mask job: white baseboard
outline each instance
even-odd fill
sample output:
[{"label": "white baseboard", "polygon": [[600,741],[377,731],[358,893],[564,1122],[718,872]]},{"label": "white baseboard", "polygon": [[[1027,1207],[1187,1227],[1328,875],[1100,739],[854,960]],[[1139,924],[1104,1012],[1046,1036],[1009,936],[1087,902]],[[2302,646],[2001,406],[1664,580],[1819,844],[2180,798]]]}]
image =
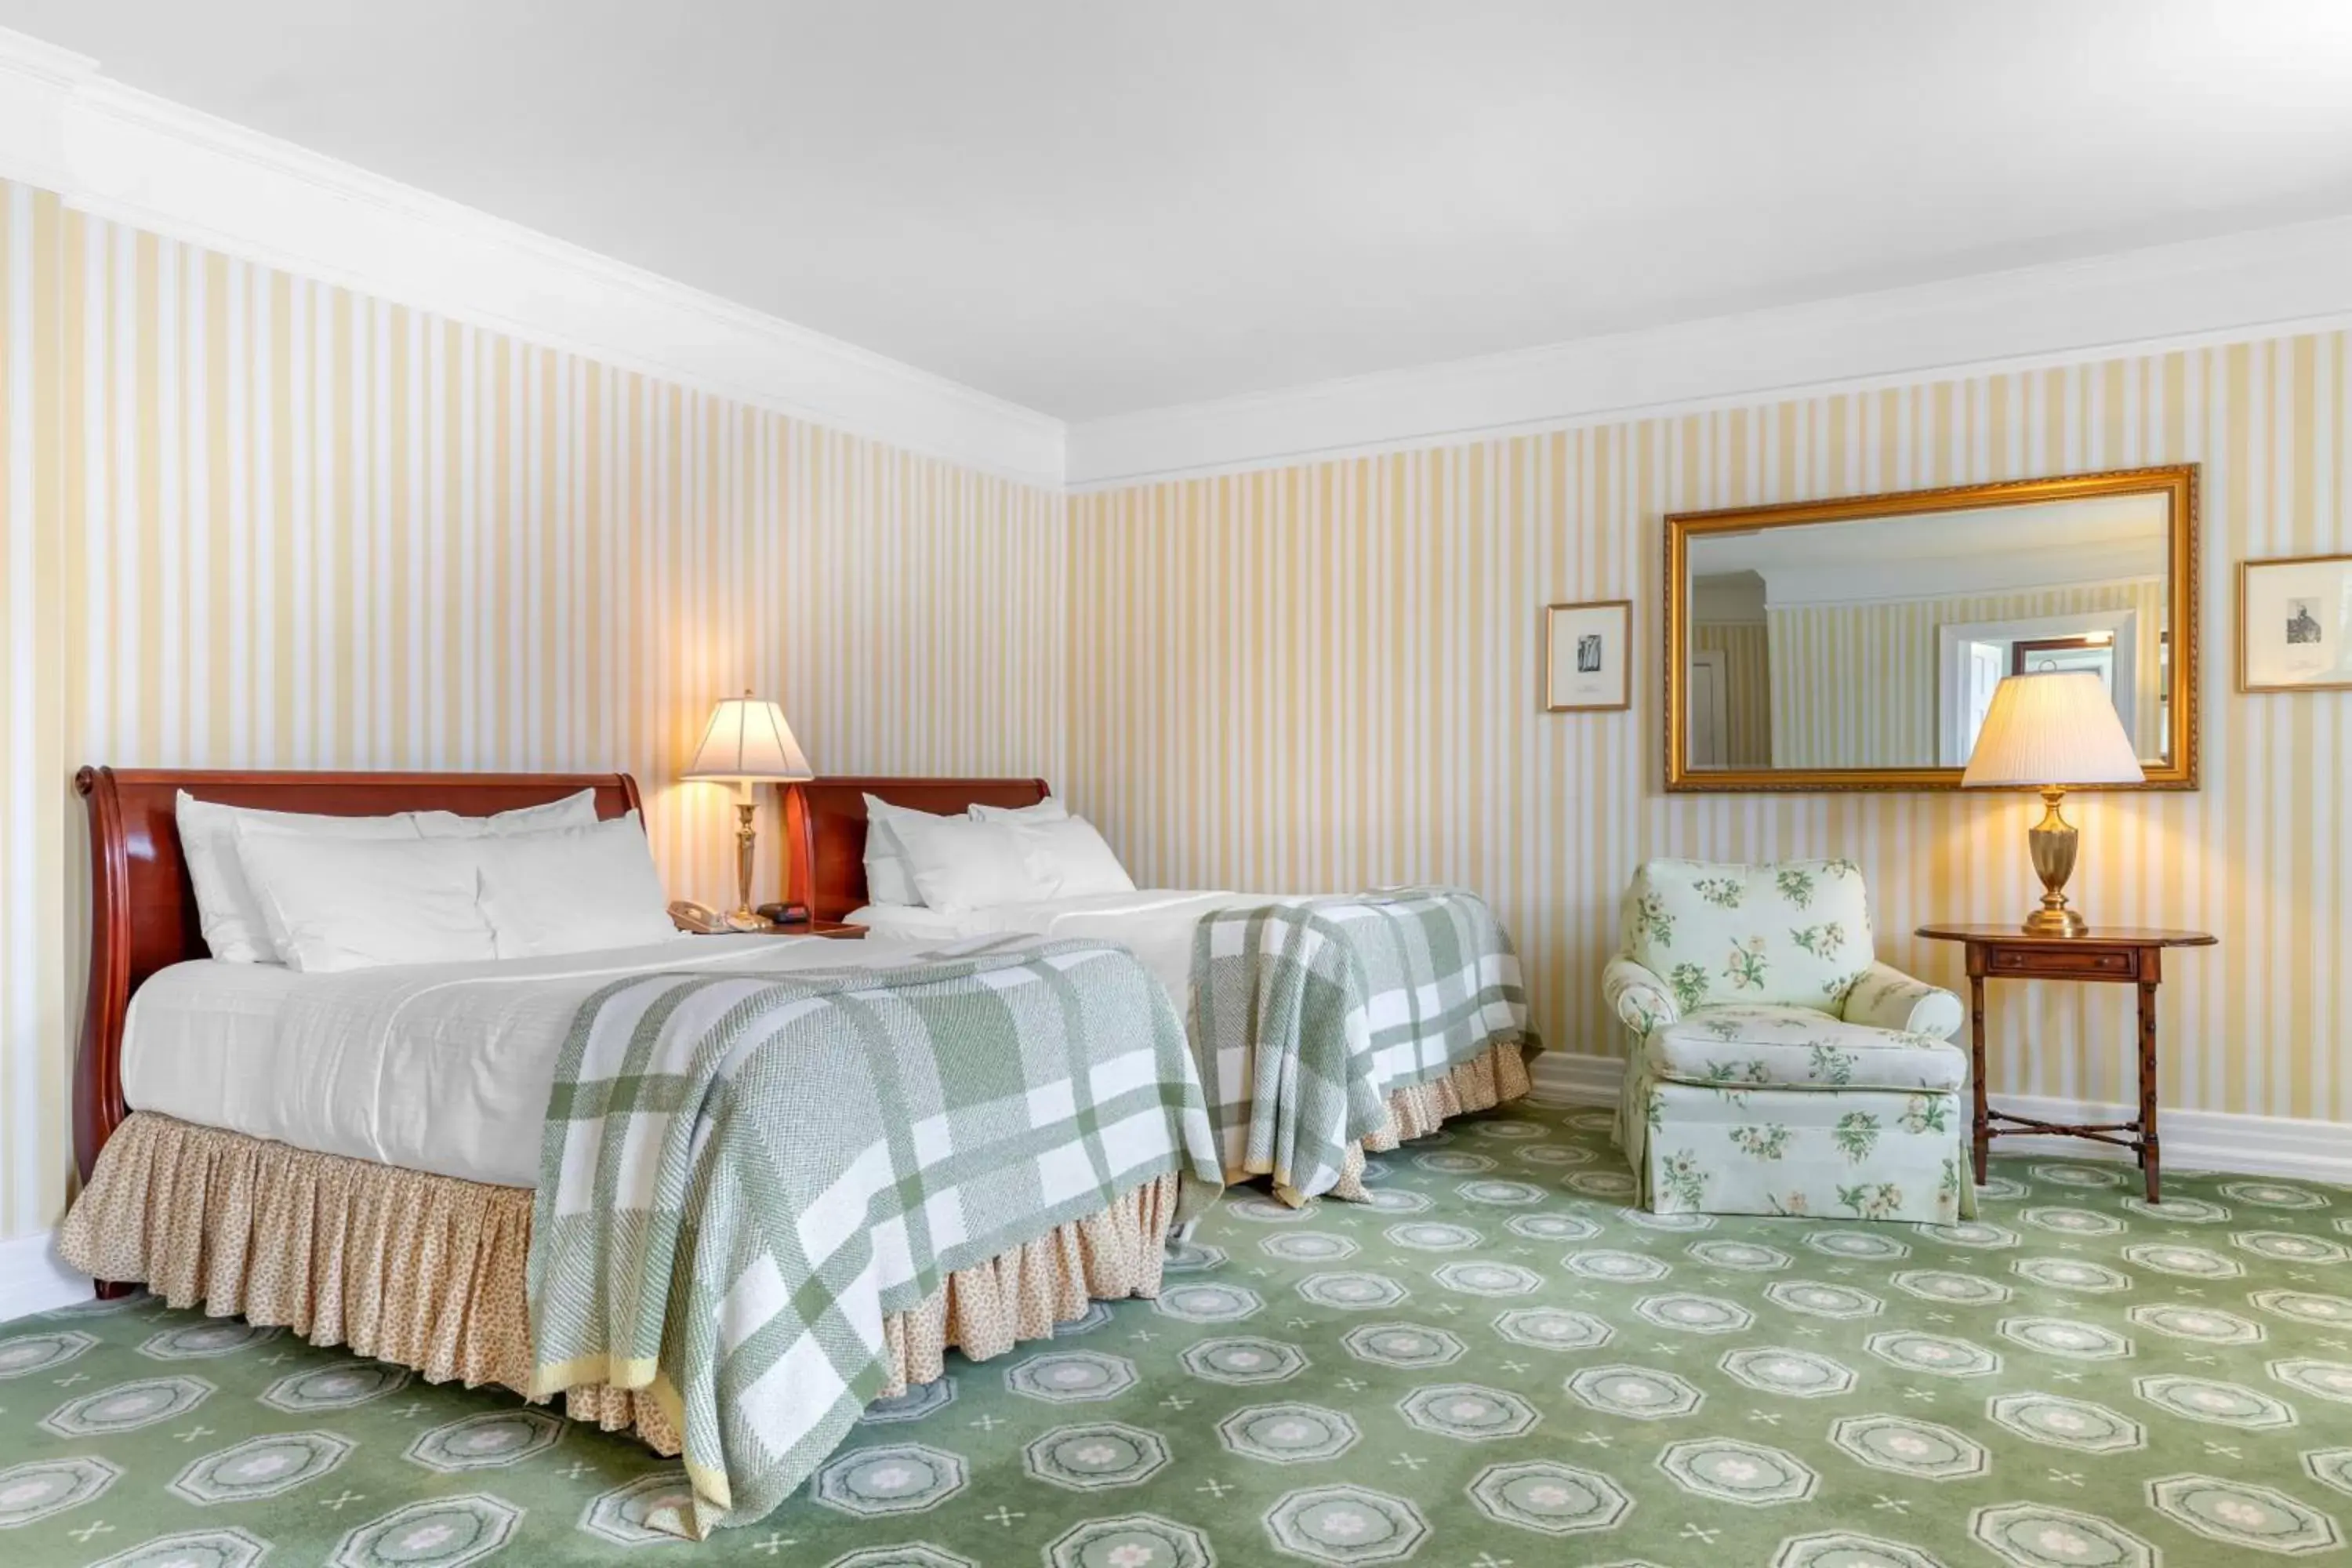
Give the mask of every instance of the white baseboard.
[{"label": "white baseboard", "polygon": [[[2352,1184],[2352,1126],[2327,1121],[2177,1109],[2159,1112],[2163,1168],[2241,1173]],[[1614,1106],[1624,1065],[1619,1058],[1548,1051],[1536,1058],[1530,1070],[1538,1098],[1559,1103]],[[2123,1121],[2134,1114],[2133,1108],[2044,1097],[1996,1095],[1996,1107],[2038,1121],[2077,1123]],[[1999,1138],[1993,1145],[1996,1155],[2023,1153],[2085,1158],[2129,1158],[2127,1151],[2085,1140],[2033,1135]]]},{"label": "white baseboard", "polygon": [[38,1312],[47,1311],[91,1299],[92,1282],[89,1276],[77,1272],[55,1255],[53,1232],[47,1231],[0,1241],[0,1322]]},{"label": "white baseboard", "polygon": [[1614,1106],[1617,1102],[1624,1065],[1621,1058],[1546,1050],[1529,1064],[1536,1099],[1562,1104]]},{"label": "white baseboard", "polygon": [[[2163,1157],[2167,1169],[2235,1172],[2352,1184],[2352,1127],[2327,1121],[2177,1110],[2162,1114]],[[89,1300],[92,1281],[57,1258],[50,1232],[0,1241],[0,1322]],[[1530,1066],[1536,1099],[1556,1104],[1614,1107],[1625,1065],[1621,1058],[1546,1050]],[[2000,1097],[2001,1107],[2039,1121],[2084,1122],[2122,1120],[2128,1108],[2039,1097]],[[2075,1158],[2125,1158],[2126,1152],[2087,1141],[2034,1135],[2000,1139],[1997,1152],[2061,1154]]]},{"label": "white baseboard", "polygon": [[[2243,1173],[2352,1184],[2352,1126],[2321,1121],[2159,1108],[2158,1124],[2163,1169]],[[2136,1107],[2041,1097],[1996,1094],[1991,1097],[1995,1108],[2037,1121],[2075,1123],[2119,1121],[2136,1116]],[[1994,1154],[2023,1152],[2130,1159],[2130,1152],[2085,1140],[2034,1134],[2000,1137],[1993,1142]]]}]

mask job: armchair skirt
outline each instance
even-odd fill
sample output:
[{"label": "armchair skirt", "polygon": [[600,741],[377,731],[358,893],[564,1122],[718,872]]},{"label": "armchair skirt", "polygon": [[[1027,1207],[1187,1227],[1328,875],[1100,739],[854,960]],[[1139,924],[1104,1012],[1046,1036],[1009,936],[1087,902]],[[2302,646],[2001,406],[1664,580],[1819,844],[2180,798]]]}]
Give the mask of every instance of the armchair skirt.
[{"label": "armchair skirt", "polygon": [[1967,1139],[1969,1114],[1962,1093],[1871,1089],[1752,1090],[1682,1083],[1655,1077],[1637,1062],[1629,1065],[1620,1113],[1621,1133],[1639,1189],[1639,1201],[1654,1213],[1758,1214],[1951,1224],[1976,1214]]}]

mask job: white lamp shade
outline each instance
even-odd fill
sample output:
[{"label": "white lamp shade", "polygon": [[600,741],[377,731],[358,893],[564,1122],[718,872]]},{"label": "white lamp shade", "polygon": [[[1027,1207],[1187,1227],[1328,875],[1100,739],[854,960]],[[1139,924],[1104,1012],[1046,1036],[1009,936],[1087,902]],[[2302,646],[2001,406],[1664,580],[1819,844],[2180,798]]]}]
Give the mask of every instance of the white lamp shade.
[{"label": "white lamp shade", "polygon": [[815,776],[777,703],[748,695],[719,701],[715,706],[694,756],[681,776],[688,780],[751,782],[810,780]]},{"label": "white lamp shade", "polygon": [[2080,670],[2010,676],[2000,683],[1961,782],[1968,787],[2046,787],[2139,783],[2145,774],[2102,679],[2093,671]]}]

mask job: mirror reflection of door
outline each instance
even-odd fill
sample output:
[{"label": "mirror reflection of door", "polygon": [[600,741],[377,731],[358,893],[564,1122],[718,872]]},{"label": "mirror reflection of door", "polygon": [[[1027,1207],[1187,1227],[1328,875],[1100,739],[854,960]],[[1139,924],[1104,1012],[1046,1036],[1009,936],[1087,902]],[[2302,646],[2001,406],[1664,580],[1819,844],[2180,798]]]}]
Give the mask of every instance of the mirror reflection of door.
[{"label": "mirror reflection of door", "polygon": [[1994,687],[2008,675],[2086,669],[2100,676],[2126,731],[2151,749],[2161,742],[2156,710],[2143,707],[2143,692],[2160,684],[2158,671],[2140,668],[2148,649],[2137,609],[2085,612],[2018,621],[1951,624],[1938,628],[1941,705],[1937,761],[1947,766],[1964,766],[1979,733]]},{"label": "mirror reflection of door", "polygon": [[1969,640],[1965,645],[1967,663],[1966,678],[1965,730],[1954,750],[1964,757],[1971,751],[1988,715],[1996,688],[2008,672],[2000,644]]},{"label": "mirror reflection of door", "polygon": [[2046,673],[2073,670],[2089,670],[2099,675],[2112,695],[2114,689],[2114,648],[2112,637],[2099,634],[2086,634],[2075,637],[2021,640],[2012,644],[2011,674]]},{"label": "mirror reflection of door", "polygon": [[1688,764],[1696,768],[1719,768],[1726,765],[1727,750],[1727,693],[1723,653],[1720,649],[1695,650],[1690,658],[1689,684],[1691,716]]}]

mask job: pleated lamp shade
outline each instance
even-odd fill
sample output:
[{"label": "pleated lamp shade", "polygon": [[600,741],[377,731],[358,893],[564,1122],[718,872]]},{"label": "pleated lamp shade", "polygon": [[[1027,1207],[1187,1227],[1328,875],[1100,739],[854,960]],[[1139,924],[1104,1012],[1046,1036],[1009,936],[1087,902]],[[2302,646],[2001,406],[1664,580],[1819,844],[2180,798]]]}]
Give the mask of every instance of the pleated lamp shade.
[{"label": "pleated lamp shade", "polygon": [[1961,782],[1966,787],[2046,787],[2139,783],[2145,774],[2102,679],[2095,672],[2080,670],[2010,676],[2000,683]]},{"label": "pleated lamp shade", "polygon": [[688,780],[749,782],[793,782],[812,780],[815,775],[776,702],[754,698],[748,692],[741,698],[718,701],[692,760],[680,776]]}]

